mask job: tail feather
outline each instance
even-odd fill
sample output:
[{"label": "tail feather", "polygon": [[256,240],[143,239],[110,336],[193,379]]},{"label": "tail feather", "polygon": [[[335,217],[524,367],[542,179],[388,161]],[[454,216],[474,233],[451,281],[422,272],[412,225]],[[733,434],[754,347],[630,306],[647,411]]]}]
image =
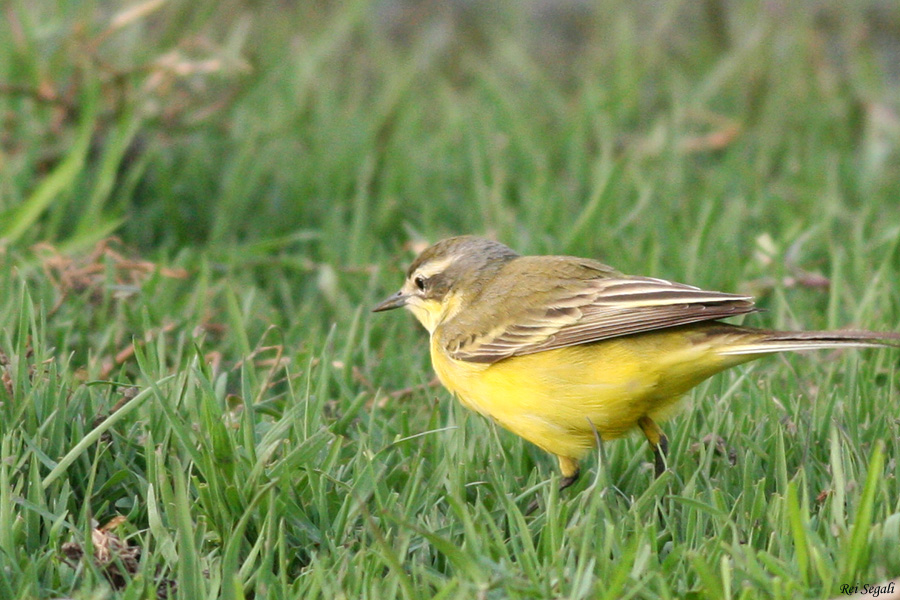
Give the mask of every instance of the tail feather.
[{"label": "tail feather", "polygon": [[868,347],[900,347],[900,333],[864,331],[843,330],[841,331],[811,331],[801,332],[779,331],[760,331],[759,336],[742,343],[729,344],[718,351],[721,355],[746,355],[847,347],[863,348]]}]

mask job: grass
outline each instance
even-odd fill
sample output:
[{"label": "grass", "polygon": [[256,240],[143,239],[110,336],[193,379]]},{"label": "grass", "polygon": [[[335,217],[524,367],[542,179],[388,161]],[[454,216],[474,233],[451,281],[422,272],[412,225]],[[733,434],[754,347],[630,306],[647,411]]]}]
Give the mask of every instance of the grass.
[{"label": "grass", "polygon": [[[123,5],[94,2],[9,3],[0,31],[0,598],[825,598],[900,576],[897,351],[826,352],[767,360],[715,377],[688,396],[683,413],[668,424],[670,473],[654,481],[648,449],[636,438],[605,444],[576,486],[559,495],[554,460],[454,403],[431,380],[425,336],[410,317],[369,314],[368,308],[399,286],[412,244],[462,232],[488,233],[524,252],[572,253],[600,258],[628,272],[666,277],[715,289],[753,291],[767,312],[747,322],[774,327],[897,329],[900,270],[900,143],[896,81],[887,66],[900,13],[882,5],[743,3],[659,3],[651,13],[617,1],[558,10],[466,3],[438,12],[389,3],[247,3],[231,0],[220,3],[145,3],[134,13]],[[542,510],[524,514],[536,496]]]}]

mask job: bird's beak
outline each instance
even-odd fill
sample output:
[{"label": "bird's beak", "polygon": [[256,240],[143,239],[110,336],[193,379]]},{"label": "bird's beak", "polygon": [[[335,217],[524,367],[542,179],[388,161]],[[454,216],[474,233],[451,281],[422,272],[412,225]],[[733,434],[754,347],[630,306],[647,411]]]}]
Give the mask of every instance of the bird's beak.
[{"label": "bird's beak", "polygon": [[392,295],[380,303],[371,310],[374,312],[379,312],[399,308],[406,305],[409,297],[408,295],[404,295],[402,291],[399,291]]}]

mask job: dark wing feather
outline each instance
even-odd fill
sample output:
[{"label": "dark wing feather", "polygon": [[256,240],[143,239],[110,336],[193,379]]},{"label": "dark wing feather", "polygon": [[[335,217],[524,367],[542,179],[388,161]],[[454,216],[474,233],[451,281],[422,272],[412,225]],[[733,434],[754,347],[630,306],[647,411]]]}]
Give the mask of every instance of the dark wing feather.
[{"label": "dark wing feather", "polygon": [[[751,297],[703,290],[692,286],[652,278],[623,276],[605,266],[589,261],[563,263],[562,257],[524,257],[510,262],[510,273],[501,272],[493,285],[487,287],[471,307],[444,325],[439,334],[439,341],[453,358],[470,362],[493,363],[505,358],[699,322],[725,318],[757,311]],[[533,261],[547,258],[560,262],[560,268],[553,270],[554,276],[546,277],[547,269],[538,269],[543,274],[540,278],[533,277]],[[511,286],[505,282],[525,283],[524,288]],[[488,311],[478,309],[479,305],[496,307]]]}]

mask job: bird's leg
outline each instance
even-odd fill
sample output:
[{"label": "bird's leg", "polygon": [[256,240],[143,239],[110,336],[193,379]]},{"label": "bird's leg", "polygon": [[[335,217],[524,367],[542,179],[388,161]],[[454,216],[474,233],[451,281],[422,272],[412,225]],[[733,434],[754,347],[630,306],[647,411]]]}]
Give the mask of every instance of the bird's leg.
[{"label": "bird's leg", "polygon": [[[563,490],[575,483],[579,477],[580,469],[578,462],[572,458],[561,456],[557,456],[562,476],[560,482],[559,491]],[[526,510],[526,515],[530,514],[538,508],[539,504],[538,500],[534,499],[529,505]]]},{"label": "bird's leg", "polygon": [[579,477],[580,469],[578,462],[570,457],[558,456],[558,459],[562,478],[560,482],[559,491],[561,491],[575,483]]},{"label": "bird's leg", "polygon": [[668,450],[668,441],[666,436],[657,424],[648,416],[643,416],[638,420],[638,424],[650,444],[655,456],[655,477],[659,477],[666,471],[666,463],[665,456]]}]

